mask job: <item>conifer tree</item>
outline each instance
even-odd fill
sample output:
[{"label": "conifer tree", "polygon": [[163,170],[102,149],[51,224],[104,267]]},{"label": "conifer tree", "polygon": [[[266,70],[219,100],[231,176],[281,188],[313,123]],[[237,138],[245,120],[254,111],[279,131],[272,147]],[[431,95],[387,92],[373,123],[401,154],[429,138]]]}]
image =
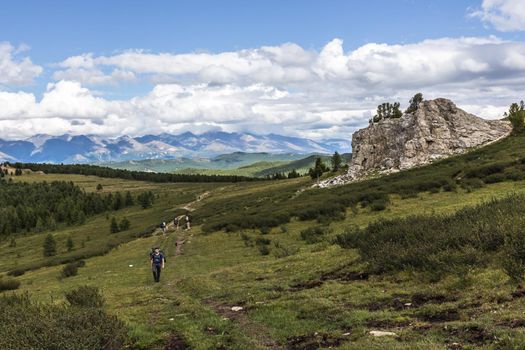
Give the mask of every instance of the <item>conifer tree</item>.
[{"label": "conifer tree", "polygon": [[115,218],[116,217],[112,217],[110,227],[110,233],[115,233],[119,232],[119,226]]},{"label": "conifer tree", "polygon": [[335,172],[339,171],[342,165],[342,158],[340,154],[336,151],[333,155],[331,159],[332,171]]},{"label": "conifer tree", "polygon": [[48,257],[56,255],[56,242],[52,234],[48,234],[45,239],[44,241],[43,248],[43,256]]},{"label": "conifer tree", "polygon": [[71,237],[68,237],[66,244],[67,250],[68,252],[72,251],[74,247],[74,243]]}]

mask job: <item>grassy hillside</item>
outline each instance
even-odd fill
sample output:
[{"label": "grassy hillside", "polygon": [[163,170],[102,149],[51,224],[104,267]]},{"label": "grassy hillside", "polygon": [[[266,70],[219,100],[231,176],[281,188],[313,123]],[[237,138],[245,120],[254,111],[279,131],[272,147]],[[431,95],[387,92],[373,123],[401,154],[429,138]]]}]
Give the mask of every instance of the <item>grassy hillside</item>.
[{"label": "grassy hillside", "polygon": [[[64,303],[64,293],[85,284],[99,287],[107,301],[108,312],[119,317],[129,328],[129,343],[137,348],[152,349],[172,348],[217,349],[313,349],[322,348],[367,349],[519,349],[525,341],[525,290],[509,277],[507,261],[520,268],[525,251],[520,245],[521,214],[525,208],[525,138],[517,135],[473,152],[410,171],[327,190],[310,189],[310,178],[266,182],[205,184],[158,184],[67,175],[21,175],[15,181],[38,181],[67,178],[92,192],[100,181],[105,191],[149,188],[158,198],[151,209],[136,207],[124,209],[132,224],[130,231],[117,234],[125,238],[119,246],[106,254],[86,259],[77,276],[58,279],[63,266],[44,267],[15,278],[22,283],[16,293],[27,291],[36,301]],[[1,242],[0,271],[5,273],[18,264],[42,261],[41,246],[44,234],[18,237],[16,247],[9,247],[9,239]],[[84,225],[55,232],[61,248],[65,237],[73,235],[75,243],[84,240],[86,247],[104,245],[115,236],[109,234],[109,220],[101,216],[89,219]],[[155,230],[153,235],[136,238],[136,234],[159,221],[192,208],[193,228],[188,231],[170,229],[167,238]],[[159,286],[153,284],[148,264],[148,250],[159,243],[169,258]],[[436,276],[412,260],[393,260],[403,256],[425,257],[432,267],[445,267]],[[374,337],[369,331],[390,331],[396,336]],[[390,250],[382,250],[387,242],[394,242]],[[243,307],[240,311],[232,311],[233,306]],[[382,264],[391,257],[393,264]],[[68,255],[62,247],[59,255]]]},{"label": "grassy hillside", "polygon": [[[101,164],[102,165],[120,169],[139,171],[170,172],[180,172],[186,174],[189,172],[184,169],[190,169],[195,173],[200,173],[208,175],[212,175],[223,174],[230,175],[229,170],[233,171],[238,168],[251,165],[260,162],[267,162],[273,164],[289,162],[301,159],[306,156],[302,154],[282,154],[260,153],[252,153],[236,152],[234,153],[221,155],[208,159],[209,158],[191,159],[187,158],[167,159],[153,159],[133,161],[116,162],[112,162]],[[252,176],[250,172],[244,173],[237,173],[248,176]]]}]

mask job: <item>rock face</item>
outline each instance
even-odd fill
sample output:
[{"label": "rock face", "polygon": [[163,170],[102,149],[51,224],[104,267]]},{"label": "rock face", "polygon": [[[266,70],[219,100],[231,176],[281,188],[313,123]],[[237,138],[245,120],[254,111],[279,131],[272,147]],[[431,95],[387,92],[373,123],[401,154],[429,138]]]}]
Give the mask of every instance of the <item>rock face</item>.
[{"label": "rock face", "polygon": [[450,100],[440,98],[420,103],[416,111],[396,119],[384,119],[354,133],[352,139],[353,151],[348,173],[343,176],[333,178],[321,183],[320,187],[342,184],[375,174],[382,174],[395,172],[426,164],[438,159],[462,153],[471,148],[491,143],[508,135],[512,129],[510,123],[505,121],[489,121],[475,116],[460,109]]}]

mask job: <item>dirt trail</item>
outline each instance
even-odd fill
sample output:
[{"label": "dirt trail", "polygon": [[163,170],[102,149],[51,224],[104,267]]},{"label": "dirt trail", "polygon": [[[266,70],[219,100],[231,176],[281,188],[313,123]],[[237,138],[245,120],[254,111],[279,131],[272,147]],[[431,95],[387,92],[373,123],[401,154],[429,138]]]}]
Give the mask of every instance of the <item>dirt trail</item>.
[{"label": "dirt trail", "polygon": [[[222,317],[230,320],[248,337],[256,342],[261,349],[272,349],[279,350],[286,349],[270,337],[268,329],[264,326],[249,319],[244,310],[236,312],[231,310],[230,306],[223,305],[211,299],[207,299],[202,302],[209,307]],[[177,239],[175,243],[175,252],[172,256],[177,257],[183,253],[183,247],[186,241],[194,235],[191,232],[182,228],[184,224],[180,226],[181,234]],[[167,350],[176,350],[189,348],[181,338],[174,333],[170,338],[165,348]],[[198,196],[196,200],[187,204],[181,208],[190,212],[195,210],[194,205],[201,201],[210,195],[210,191],[206,191]],[[172,228],[174,233],[179,231],[174,229],[174,223],[172,222],[168,225],[168,229]],[[169,235],[166,235],[163,239],[163,245],[167,242]],[[184,214],[178,217],[179,221],[184,218]],[[174,293],[177,293],[175,286],[172,287]]]},{"label": "dirt trail", "polygon": [[249,338],[256,341],[260,348],[267,349],[286,349],[277,343],[274,339],[270,337],[268,329],[263,325],[253,321],[247,316],[244,310],[238,311],[233,311],[231,306],[223,305],[212,299],[207,299],[202,302],[209,306],[219,315],[230,320]]}]

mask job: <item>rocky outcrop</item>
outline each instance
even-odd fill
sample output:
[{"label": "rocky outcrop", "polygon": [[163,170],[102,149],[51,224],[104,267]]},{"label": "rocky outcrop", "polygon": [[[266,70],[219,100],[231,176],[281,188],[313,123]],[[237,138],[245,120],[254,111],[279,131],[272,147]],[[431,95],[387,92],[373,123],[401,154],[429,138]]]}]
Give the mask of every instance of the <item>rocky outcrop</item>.
[{"label": "rocky outcrop", "polygon": [[352,139],[352,157],[347,174],[321,182],[320,187],[342,184],[376,174],[382,174],[395,172],[430,163],[435,160],[462,153],[471,148],[480,146],[493,142],[506,136],[511,132],[510,122],[498,120],[485,120],[468,113],[460,109],[450,100],[440,98],[420,103],[417,110],[413,113],[405,114],[400,118],[384,119],[354,133]]}]

